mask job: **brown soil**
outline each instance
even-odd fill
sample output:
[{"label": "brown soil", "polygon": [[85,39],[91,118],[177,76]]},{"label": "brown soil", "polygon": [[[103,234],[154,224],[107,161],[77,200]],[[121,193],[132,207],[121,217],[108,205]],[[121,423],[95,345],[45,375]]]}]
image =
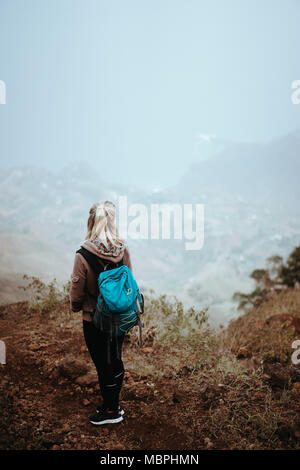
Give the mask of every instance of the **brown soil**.
[{"label": "brown soil", "polygon": [[[62,324],[57,317],[52,318],[47,314],[30,312],[27,303],[17,303],[0,309],[1,332],[0,337],[5,341],[7,350],[6,365],[1,365],[0,389],[1,393],[0,449],[180,449],[207,448],[196,433],[187,435],[185,429],[192,414],[202,415],[203,411],[192,393],[184,399],[176,375],[157,379],[147,375],[140,375],[138,370],[134,371],[134,364],[139,362],[142,356],[145,362],[159,361],[164,351],[160,349],[145,348],[146,353],[125,344],[124,359],[125,367],[129,365],[132,372],[127,372],[123,387],[121,404],[125,411],[124,421],[119,424],[96,427],[90,424],[88,420],[89,415],[94,413],[96,405],[100,402],[98,385],[90,384],[83,386],[77,385],[76,368],[74,370],[74,380],[64,377],[59,366],[62,360],[69,357],[74,358],[88,365],[89,369],[93,371],[93,366],[86,349],[81,329],[81,321],[78,314],[74,325],[74,317],[69,328],[66,321]],[[171,374],[167,367],[167,374]]]},{"label": "brown soil", "polygon": [[[188,363],[187,355],[159,344],[153,348],[149,344],[141,351],[132,340],[125,342],[123,357],[126,371],[120,404],[125,411],[124,419],[120,424],[95,427],[87,420],[100,402],[99,390],[93,365],[85,346],[80,314],[69,314],[67,304],[62,304],[60,315],[54,311],[35,312],[24,302],[0,307],[0,338],[5,341],[7,349],[6,365],[1,365],[0,388],[0,449],[102,449],[183,450],[249,448],[298,448],[300,433],[300,422],[296,418],[300,410],[300,380],[298,370],[287,372],[279,367],[266,369],[261,379],[257,375],[257,387],[251,384],[245,373],[239,380],[239,376],[226,371],[223,383],[213,383],[211,379],[215,374],[213,366],[209,366],[197,373],[191,368],[192,360]],[[266,425],[267,410],[269,420],[276,413],[282,421]],[[291,398],[283,400],[288,387]],[[274,387],[274,398],[268,399]],[[248,360],[244,353],[242,361]],[[253,416],[248,420],[248,411]],[[256,368],[255,360],[251,368]]]}]

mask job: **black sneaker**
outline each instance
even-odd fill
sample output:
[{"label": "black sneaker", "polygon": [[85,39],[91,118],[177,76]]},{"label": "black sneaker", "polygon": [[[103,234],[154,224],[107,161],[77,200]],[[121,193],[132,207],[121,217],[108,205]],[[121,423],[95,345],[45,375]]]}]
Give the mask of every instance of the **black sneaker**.
[{"label": "black sneaker", "polygon": [[[100,405],[101,406],[98,406],[96,411],[97,413],[101,413],[106,410],[105,409],[104,405]],[[123,416],[125,412],[124,411],[121,407],[122,406],[118,405],[118,410],[121,416]]]},{"label": "black sneaker", "polygon": [[90,422],[95,425],[112,424],[122,422],[123,418],[118,410],[114,411],[110,411],[104,408],[101,412],[97,411],[94,415],[89,418]]}]

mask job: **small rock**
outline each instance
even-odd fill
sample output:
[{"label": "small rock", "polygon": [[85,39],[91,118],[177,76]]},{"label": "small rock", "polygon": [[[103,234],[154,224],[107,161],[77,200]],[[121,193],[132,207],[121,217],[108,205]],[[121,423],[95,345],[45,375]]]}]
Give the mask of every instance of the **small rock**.
[{"label": "small rock", "polygon": [[294,398],[300,398],[300,382],[296,382],[295,384],[294,382],[291,392]]},{"label": "small rock", "polygon": [[142,350],[142,352],[146,354],[153,353],[154,349],[155,348],[149,347],[144,347]]},{"label": "small rock", "polygon": [[76,378],[75,383],[76,383],[81,386],[89,386],[96,385],[98,382],[98,378],[96,372],[90,372],[82,376]]},{"label": "small rock", "polygon": [[267,374],[263,374],[262,377],[263,379],[267,381],[270,380],[271,376]]},{"label": "small rock", "polygon": [[185,365],[186,366],[184,366],[179,370],[177,374],[180,376],[187,376],[191,373],[192,369],[189,367]]},{"label": "small rock", "polygon": [[64,441],[61,435],[57,433],[53,433],[51,432],[49,433],[48,433],[43,436],[43,440],[42,442],[43,446],[47,448],[48,449],[53,448],[54,445],[57,445]]},{"label": "small rock", "polygon": [[77,377],[85,375],[88,371],[88,366],[83,361],[73,358],[66,358],[61,361],[61,362],[58,367],[59,373],[62,377],[65,377],[71,379],[77,378]]},{"label": "small rock", "polygon": [[212,403],[216,403],[216,400],[221,398],[224,393],[225,389],[225,386],[221,387],[208,383],[203,385],[200,389],[200,396],[205,403],[206,401],[207,405],[208,405]]},{"label": "small rock", "polygon": [[62,431],[65,433],[67,433],[71,431],[71,428],[69,424],[67,423],[65,423],[62,428]]},{"label": "small rock", "polygon": [[247,358],[249,354],[247,349],[244,345],[244,347],[241,347],[238,351],[237,356],[236,354],[237,359],[240,359]]},{"label": "small rock", "polygon": [[213,447],[213,444],[209,437],[205,437],[207,438],[204,438],[204,442],[207,448],[209,449]]},{"label": "small rock", "polygon": [[282,389],[288,386],[290,379],[289,371],[278,362],[279,363],[268,363],[264,365],[264,374],[266,374],[271,378],[267,379],[266,379],[272,389]]},{"label": "small rock", "polygon": [[131,374],[129,373],[131,372],[126,371],[124,375],[124,381],[128,383],[128,384],[132,384],[134,381],[134,380]]},{"label": "small rock", "polygon": [[28,347],[28,349],[32,351],[36,351],[40,349],[40,345],[34,344],[29,344]]},{"label": "small rock", "polygon": [[173,403],[180,403],[180,398],[174,391],[172,399]]},{"label": "small rock", "polygon": [[120,443],[118,443],[114,445],[114,450],[125,450],[125,446]]},{"label": "small rock", "polygon": [[265,394],[262,392],[259,391],[255,393],[254,396],[256,399],[260,400],[264,400],[265,398]]}]

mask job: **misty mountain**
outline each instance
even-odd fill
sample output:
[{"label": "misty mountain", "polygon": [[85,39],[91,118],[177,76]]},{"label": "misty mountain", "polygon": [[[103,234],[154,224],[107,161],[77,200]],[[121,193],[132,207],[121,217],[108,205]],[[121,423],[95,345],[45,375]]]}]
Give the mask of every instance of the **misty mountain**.
[{"label": "misty mountain", "polygon": [[0,233],[1,252],[0,257],[0,273],[3,285],[9,286],[3,300],[13,292],[12,286],[13,278],[19,279],[22,273],[36,275],[49,280],[55,277],[61,281],[69,279],[73,263],[74,253],[84,239],[88,212],[93,203],[100,200],[111,200],[117,203],[119,196],[127,196],[129,205],[133,203],[144,204],[149,211],[152,204],[204,203],[205,225],[204,247],[198,251],[185,251],[185,240],[128,240],[133,262],[134,273],[143,288],[176,295],[190,305],[195,305],[200,308],[209,306],[209,314],[213,322],[223,322],[237,314],[231,299],[234,291],[248,291],[253,286],[248,276],[253,269],[264,266],[265,260],[269,255],[278,254],[285,257],[299,243],[300,225],[297,202],[299,198],[299,156],[300,144],[299,133],[295,133],[269,144],[232,145],[209,160],[199,162],[189,169],[176,186],[161,191],[147,192],[140,188],[108,183],[108,176],[100,174],[85,163],[75,163],[61,170],[51,171],[41,168],[28,166],[0,170],[0,194],[1,198],[0,219],[1,228]]},{"label": "misty mountain", "polygon": [[197,191],[202,190],[220,194],[231,194],[242,197],[249,201],[254,201],[267,206],[279,206],[294,212],[299,212],[300,188],[299,180],[300,174],[300,129],[288,135],[265,144],[247,143],[231,144],[208,160],[193,164],[179,183],[179,188],[187,190],[189,194],[193,194]]}]

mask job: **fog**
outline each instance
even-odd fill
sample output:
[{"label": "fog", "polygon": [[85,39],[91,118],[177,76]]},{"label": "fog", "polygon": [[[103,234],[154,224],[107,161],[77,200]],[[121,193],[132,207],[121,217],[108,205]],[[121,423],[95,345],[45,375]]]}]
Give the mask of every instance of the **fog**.
[{"label": "fog", "polygon": [[1,200],[0,221],[2,302],[16,300],[16,284],[25,272],[48,280],[55,276],[63,283],[69,278],[75,251],[84,239],[88,210],[93,203],[102,199],[117,201],[119,196],[126,196],[130,204],[143,204],[149,209],[151,204],[204,204],[204,245],[197,251],[187,252],[184,240],[128,240],[136,277],[144,288],[176,295],[186,303],[200,308],[208,306],[210,318],[215,322],[226,321],[237,314],[232,298],[233,292],[250,290],[249,275],[254,268],[263,267],[267,257],[277,253],[285,258],[299,241],[300,107],[291,95],[296,92],[291,86],[300,78],[297,46],[300,42],[300,4],[296,1],[175,1],[48,1],[0,2],[0,80],[2,84],[0,111],[0,190]]},{"label": "fog", "polygon": [[78,160],[91,163],[110,182],[128,184],[150,188],[163,188],[176,184],[191,162],[208,158],[229,142],[268,142],[298,128],[300,108],[291,103],[291,83],[299,77],[300,5],[298,1],[210,0],[121,1],[34,0],[0,2],[0,79],[6,83],[6,105],[0,107],[0,151],[2,166],[34,164],[55,170]]}]

